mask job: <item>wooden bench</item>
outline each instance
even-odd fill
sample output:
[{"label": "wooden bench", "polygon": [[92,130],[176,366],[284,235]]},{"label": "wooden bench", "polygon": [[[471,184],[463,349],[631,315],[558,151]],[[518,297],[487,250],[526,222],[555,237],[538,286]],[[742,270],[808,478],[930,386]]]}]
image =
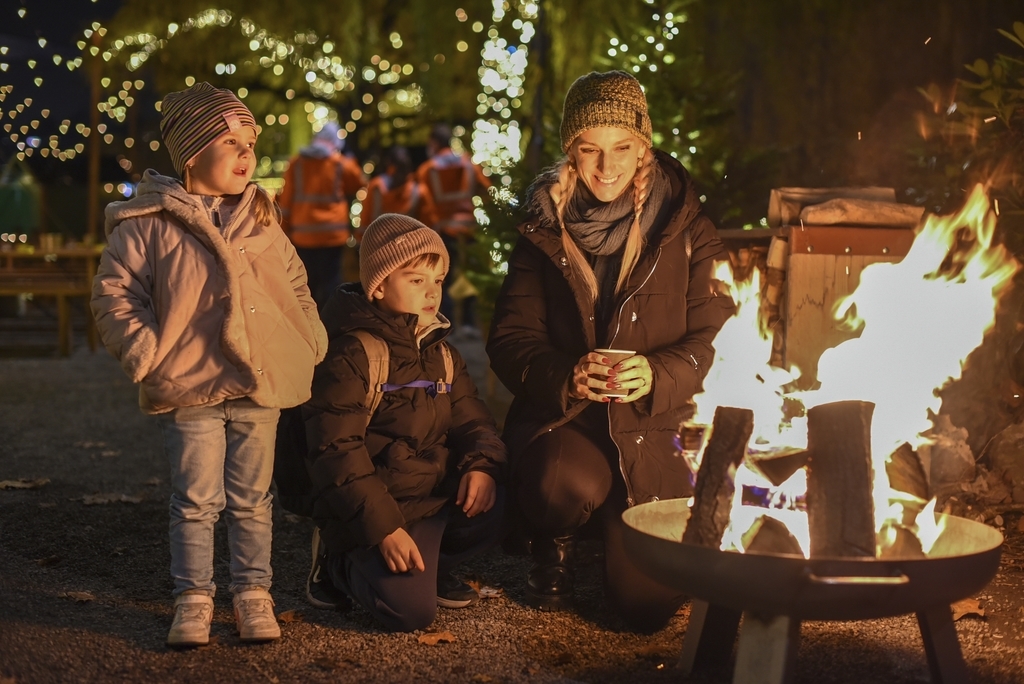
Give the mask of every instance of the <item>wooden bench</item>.
[{"label": "wooden bench", "polygon": [[[69,356],[72,346],[72,330],[68,297],[85,297],[88,308],[88,301],[91,295],[91,280],[87,278],[85,273],[75,274],[49,268],[17,268],[8,270],[0,269],[0,296],[16,296],[26,294],[45,297],[55,297],[57,305],[58,329],[58,348],[61,356]],[[97,335],[91,312],[87,310],[86,330],[88,343],[91,351],[95,351],[97,344]]]}]

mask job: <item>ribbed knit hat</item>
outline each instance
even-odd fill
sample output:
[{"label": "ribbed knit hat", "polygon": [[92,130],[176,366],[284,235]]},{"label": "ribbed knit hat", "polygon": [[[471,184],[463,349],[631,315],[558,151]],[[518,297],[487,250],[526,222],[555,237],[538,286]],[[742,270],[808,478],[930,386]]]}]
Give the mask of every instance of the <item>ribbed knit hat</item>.
[{"label": "ribbed knit hat", "polygon": [[185,165],[223,134],[248,126],[256,130],[257,126],[254,116],[231,90],[216,88],[206,82],[200,82],[185,90],[170,93],[163,98],[161,105],[162,117],[160,123],[161,133],[176,172],[183,177]]},{"label": "ribbed knit hat", "polygon": [[562,152],[567,152],[571,144],[583,132],[594,127],[607,126],[625,129],[637,135],[649,148],[652,144],[652,126],[644,93],[637,79],[623,71],[590,72],[578,78],[569,89],[565,97],[560,131]]},{"label": "ribbed knit hat", "polygon": [[425,254],[437,254],[441,256],[446,273],[449,268],[449,256],[444,243],[438,233],[417,220],[401,214],[386,213],[371,222],[363,234],[359,257],[360,279],[367,297],[372,299],[372,294],[391,273],[412,259]]}]

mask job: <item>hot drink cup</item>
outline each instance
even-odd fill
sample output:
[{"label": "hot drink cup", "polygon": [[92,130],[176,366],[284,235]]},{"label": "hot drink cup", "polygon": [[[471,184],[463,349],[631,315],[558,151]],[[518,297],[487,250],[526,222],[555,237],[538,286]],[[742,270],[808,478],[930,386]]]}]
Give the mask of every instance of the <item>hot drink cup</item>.
[{"label": "hot drink cup", "polygon": [[[636,351],[616,349],[595,349],[594,351],[601,355],[608,360],[608,366],[614,366],[618,363],[635,355]],[[629,390],[623,389],[614,389],[605,387],[603,388],[594,388],[594,393],[611,398],[624,397],[629,394]],[[614,381],[614,376],[609,376],[597,375],[596,378],[606,382]]]}]

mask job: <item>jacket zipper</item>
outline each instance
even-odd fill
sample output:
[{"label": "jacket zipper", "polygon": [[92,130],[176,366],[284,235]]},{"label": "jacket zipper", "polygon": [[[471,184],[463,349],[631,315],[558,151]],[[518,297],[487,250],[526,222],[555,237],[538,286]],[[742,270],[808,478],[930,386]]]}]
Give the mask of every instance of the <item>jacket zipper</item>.
[{"label": "jacket zipper", "polygon": [[[614,348],[614,342],[620,330],[622,312],[625,306],[632,298],[637,293],[643,288],[652,276],[660,261],[660,257],[663,249],[659,247],[654,264],[642,283],[634,290],[630,294],[621,304],[617,315],[615,332],[609,343],[609,348]],[[627,505],[631,507],[635,504],[632,488],[624,470],[624,465],[621,447],[615,441],[611,426],[611,406],[610,402],[608,406],[609,428],[609,436],[619,452],[619,461],[620,471],[627,489]]]}]

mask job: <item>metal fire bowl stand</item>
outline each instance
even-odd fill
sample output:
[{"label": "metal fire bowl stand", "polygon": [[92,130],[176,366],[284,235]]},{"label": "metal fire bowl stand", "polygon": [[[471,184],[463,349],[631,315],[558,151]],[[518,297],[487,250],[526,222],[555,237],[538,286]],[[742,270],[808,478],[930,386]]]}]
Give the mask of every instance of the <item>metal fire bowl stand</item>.
[{"label": "metal fire bowl stand", "polygon": [[980,591],[995,576],[999,563],[1003,536],[989,526],[959,518],[944,515],[944,530],[926,558],[807,558],[791,555],[728,552],[681,542],[689,513],[685,498],[641,504],[624,511],[626,550],[649,576],[694,598],[679,665],[685,676],[698,669],[728,664],[742,615],[742,623],[733,678],[733,684],[784,684],[791,681],[801,620],[858,620],[917,614],[933,684],[967,683],[967,674],[949,604]]}]

